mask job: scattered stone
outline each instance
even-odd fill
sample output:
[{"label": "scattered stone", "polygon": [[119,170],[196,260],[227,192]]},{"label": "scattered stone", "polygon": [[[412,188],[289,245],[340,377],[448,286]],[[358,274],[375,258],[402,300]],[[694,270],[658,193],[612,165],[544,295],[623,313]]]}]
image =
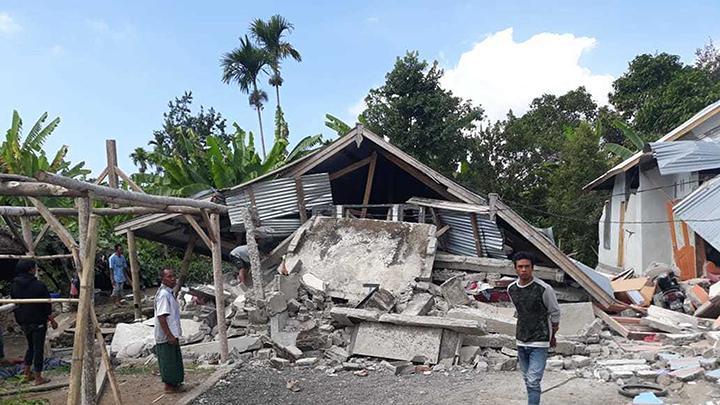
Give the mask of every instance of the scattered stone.
[{"label": "scattered stone", "polygon": [[337,346],[333,346],[328,349],[324,352],[325,357],[332,362],[339,364],[346,362],[349,356],[348,352],[344,349]]},{"label": "scattered stone", "polygon": [[685,368],[670,372],[670,376],[684,382],[691,381],[696,379],[704,374],[704,370],[700,366],[695,368]]},{"label": "scattered stone", "polygon": [[364,370],[360,370],[353,372],[353,375],[360,377],[366,377],[370,374],[369,373],[367,370],[363,369]]},{"label": "scattered stone", "polygon": [[706,380],[716,382],[720,382],[720,369],[714,369],[716,370],[709,371],[705,371],[704,375]]},{"label": "scattered stone", "polygon": [[365,368],[362,364],[350,362],[343,362],[342,365],[343,370],[352,371],[361,370]]},{"label": "scattered stone", "polygon": [[554,347],[554,352],[558,354],[565,355],[571,355],[575,354],[576,350],[575,351],[576,346],[575,342],[563,340],[558,340],[555,349]]},{"label": "scattered stone", "polygon": [[489,366],[487,362],[483,361],[479,361],[475,364],[475,368],[477,372],[487,372],[489,368]]},{"label": "scattered stone", "polygon": [[512,357],[517,357],[518,353],[518,351],[514,349],[506,348],[508,347],[504,347],[501,349],[501,353],[507,356]]},{"label": "scattered stone", "polygon": [[295,365],[301,368],[305,368],[314,366],[318,362],[318,358],[316,357],[309,357],[305,358],[302,358],[295,361]]},{"label": "scattered stone", "polygon": [[270,365],[274,368],[278,369],[279,370],[283,369],[289,365],[290,361],[287,360],[282,358],[276,357],[272,357],[270,360]]},{"label": "scattered stone", "polygon": [[279,292],[269,293],[266,299],[266,308],[269,315],[272,316],[284,312],[287,308],[287,302],[285,297],[283,293]]},{"label": "scattered stone", "polygon": [[446,316],[452,318],[482,321],[485,325],[487,332],[514,336],[516,329],[516,320],[513,316],[515,309],[499,307],[488,304],[478,302],[473,304],[478,308],[459,307],[450,309]]},{"label": "scattered stone", "polygon": [[683,358],[670,360],[668,366],[672,371],[683,369],[696,368],[701,368],[700,360],[701,358],[696,357],[694,358]]},{"label": "scattered stone", "polygon": [[590,366],[592,364],[592,360],[588,357],[579,355],[575,355],[571,358],[574,365],[577,368],[581,368]]},{"label": "scattered stone", "polygon": [[301,282],[302,285],[310,294],[323,296],[326,290],[325,282],[311,273],[307,272],[302,275]]},{"label": "scattered stone", "polygon": [[451,306],[466,305],[470,303],[470,300],[465,291],[463,284],[463,279],[460,275],[449,279],[443,283],[440,287],[443,296],[447,302]]},{"label": "scattered stone", "polygon": [[290,316],[295,316],[300,310],[302,306],[302,304],[295,299],[290,299],[287,303],[287,310]]},{"label": "scattered stone", "polygon": [[289,300],[296,300],[298,297],[298,291],[301,284],[299,275],[296,273],[285,276],[286,275],[277,275],[277,285],[280,292]]},{"label": "scattered stone", "polygon": [[427,293],[418,293],[420,294],[415,294],[412,298],[407,304],[405,308],[402,312],[402,314],[419,316],[426,315],[432,308],[435,302],[434,298],[431,294]]},{"label": "scattered stone", "polygon": [[432,370],[434,372],[442,372],[446,371],[446,366],[443,364],[438,364],[434,366],[433,365]]},{"label": "scattered stone", "polygon": [[640,370],[636,372],[636,376],[640,379],[646,381],[651,381],[653,382],[657,380],[659,374],[659,370]]},{"label": "scattered stone", "polygon": [[268,313],[266,309],[255,306],[246,307],[244,309],[247,314],[249,320],[252,324],[261,325],[266,324],[269,319]]},{"label": "scattered stone", "polygon": [[490,334],[482,336],[465,336],[463,342],[469,345],[478,346],[484,348],[490,348],[501,349],[504,347],[516,349],[516,338],[507,335],[497,334]]},{"label": "scattered stone", "polygon": [[395,375],[403,375],[412,374],[417,370],[414,364],[408,361],[394,361],[392,362],[383,362],[383,365]]},{"label": "scattered stone", "polygon": [[550,370],[562,370],[564,366],[564,360],[562,359],[548,359],[546,363],[546,367]]},{"label": "scattered stone", "polygon": [[460,349],[459,354],[460,362],[463,364],[467,364],[471,362],[476,356],[480,348],[479,346],[465,346]]},{"label": "scattered stone", "polygon": [[699,360],[700,366],[706,370],[711,370],[715,368],[718,364],[718,358],[714,357],[709,357],[711,358],[700,358]]},{"label": "scattered stone", "polygon": [[381,288],[378,288],[372,293],[366,302],[365,305],[366,308],[372,308],[377,309],[383,312],[390,312],[396,303],[396,298],[391,292]]},{"label": "scattered stone", "polygon": [[301,391],[300,382],[297,380],[289,380],[286,385],[286,388],[291,391],[293,392],[297,392]]},{"label": "scattered stone", "polygon": [[584,330],[590,326],[595,320],[595,316],[592,303],[587,302],[578,303],[560,304],[561,313],[560,328],[558,332],[558,336],[579,336],[584,334]]},{"label": "scattered stone", "polygon": [[704,334],[701,332],[696,333],[672,334],[665,334],[663,337],[664,344],[665,343],[677,346],[682,346],[702,340],[704,338]]}]

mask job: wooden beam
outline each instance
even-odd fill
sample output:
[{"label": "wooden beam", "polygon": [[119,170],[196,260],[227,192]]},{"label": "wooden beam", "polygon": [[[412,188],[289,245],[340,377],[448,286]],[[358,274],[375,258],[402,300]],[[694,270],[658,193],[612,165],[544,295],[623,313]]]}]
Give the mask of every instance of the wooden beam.
[{"label": "wooden beam", "polygon": [[142,319],[141,297],[140,284],[140,268],[137,257],[137,250],[135,236],[133,231],[129,231],[126,233],[128,246],[128,253],[130,264],[132,280],[131,281],[133,293],[133,307],[136,321]]},{"label": "wooden beam", "polygon": [[[461,270],[469,272],[477,272],[494,273],[512,276],[517,276],[512,261],[507,259],[499,259],[483,257],[456,255],[439,252],[435,254],[434,266],[437,268],[442,268],[454,270]],[[534,266],[534,275],[541,279],[558,282],[564,282],[565,278],[564,272],[560,269],[541,266]]]},{"label": "wooden beam", "polygon": [[[225,309],[224,284],[222,272],[222,259],[220,229],[220,218],[218,213],[212,213],[210,216],[211,226],[210,230],[213,236],[213,240],[211,248],[212,253],[213,275],[218,332],[218,339],[220,343],[220,357],[222,362],[227,362],[229,353],[227,338],[227,328],[225,316]],[[262,284],[258,287],[262,288]],[[251,235],[248,232],[248,237]]]},{"label": "wooden beam", "polygon": [[209,248],[207,249],[212,249],[212,241],[205,232],[195,219],[194,217],[187,215],[183,216],[195,231],[200,238],[205,244]]},{"label": "wooden beam", "polygon": [[110,188],[85,182],[46,172],[41,172],[36,173],[36,178],[41,181],[83,193],[87,192],[92,194],[93,198],[104,201],[109,198],[113,198],[123,200],[136,205],[145,206],[168,206],[172,205],[205,209],[215,212],[224,213],[228,212],[226,206],[206,201],[176,197],[150,195],[136,192]]},{"label": "wooden beam", "polygon": [[47,232],[51,226],[47,223],[45,223],[38,234],[36,236],[33,242],[33,250],[36,250],[39,244],[42,240]]},{"label": "wooden beam", "polygon": [[332,181],[343,176],[361,168],[370,163],[372,159],[372,155],[368,157],[361,160],[351,164],[329,175],[329,180]]},{"label": "wooden beam", "polygon": [[25,182],[11,181],[0,183],[0,195],[11,196],[20,196],[25,197],[29,196],[36,197],[79,197],[83,195],[82,192],[75,190],[69,190],[63,187],[39,182]]},{"label": "wooden beam", "polygon": [[[86,329],[83,333],[85,338],[82,370],[81,401],[82,405],[95,405],[96,401],[96,389],[95,340],[94,328],[91,321],[90,313],[94,305],[95,275],[94,269],[95,265],[96,231],[91,233],[91,226],[97,227],[98,216],[90,218],[90,212],[92,205],[92,201],[87,197],[75,199],[75,205],[78,210],[78,236],[80,257],[89,262],[89,269],[83,262],[83,272],[90,271],[88,289],[91,293],[87,298],[89,302],[87,312],[84,316],[87,317]],[[91,220],[94,224],[90,224]]]},{"label": "wooden beam", "polygon": [[173,289],[174,296],[176,296],[184,284],[186,280],[189,273],[189,268],[193,255],[195,246],[198,238],[196,234],[191,234],[187,245],[184,254],[183,258],[180,265],[178,279],[176,285]]},{"label": "wooden beam", "polygon": [[109,171],[109,167],[105,167],[101,173],[95,181],[94,184],[98,184],[97,185],[101,184],[103,180],[107,177]]},{"label": "wooden beam", "polygon": [[593,309],[596,316],[604,321],[608,326],[610,328],[620,335],[626,338],[630,335],[630,331],[626,328],[619,322],[612,317],[600,308],[593,304]]},{"label": "wooden beam", "polygon": [[8,228],[12,234],[15,239],[20,243],[23,243],[23,238],[18,229],[17,230],[17,225],[11,220],[9,216],[5,215],[1,215]]},{"label": "wooden beam", "polygon": [[207,235],[211,242],[215,242],[218,241],[214,239],[214,233],[212,230],[213,225],[207,212],[202,210],[201,215],[200,215],[204,223],[207,230]]},{"label": "wooden beam", "polygon": [[[377,158],[377,152],[373,151],[369,165],[367,179],[366,178],[365,190],[363,198],[363,205],[369,204],[372,188],[376,166]],[[361,218],[365,218],[367,213],[367,208],[362,208]]]},{"label": "wooden beam", "polygon": [[42,202],[32,197],[27,197],[35,207],[43,218],[50,226],[66,247],[74,256],[76,264],[76,268],[79,268],[82,261],[82,259],[79,254],[79,247],[70,233],[48,209]]},{"label": "wooden beam", "polygon": [[[102,359],[112,391],[115,405],[122,405],[121,395],[118,383],[113,370],[112,364],[104,339],[94,308],[90,307],[91,313],[90,313],[93,326],[96,334],[96,338],[100,343],[101,353]],[[98,392],[98,401],[101,396],[101,392]],[[102,384],[96,388],[100,391]]]},{"label": "wooden beam", "polygon": [[447,232],[450,228],[450,226],[449,225],[445,225],[438,229],[435,235],[436,238],[438,238]]},{"label": "wooden beam", "polygon": [[457,197],[448,192],[447,188],[443,187],[441,184],[428,179],[428,176],[406,162],[398,158],[394,155],[380,149],[380,154],[393,163],[409,173],[428,187],[443,197],[453,201],[457,201]]},{"label": "wooden beam", "polygon": [[30,221],[27,217],[21,217],[20,219],[21,225],[21,229],[23,238],[23,242],[26,248],[28,255],[34,255],[34,250],[32,230],[32,225]]},{"label": "wooden beam", "polygon": [[116,144],[115,140],[111,139],[106,139],[106,153],[108,173],[108,182],[110,187],[114,189],[118,189],[118,178],[117,173],[115,169],[117,166],[117,155]]},{"label": "wooden beam", "polygon": [[24,299],[0,299],[0,305],[11,304],[27,304],[50,303],[72,303],[79,302],[79,299],[67,298],[28,298]]},{"label": "wooden beam", "polygon": [[297,202],[301,223],[305,223],[307,220],[307,214],[304,201],[305,197],[304,195],[304,191],[302,183],[302,179],[299,177],[295,177],[294,179],[297,197]]},{"label": "wooden beam", "polygon": [[135,183],[127,174],[118,167],[114,167],[118,175],[128,184],[130,188],[137,192],[141,193],[145,193],[140,186]]},{"label": "wooden beam", "polygon": [[23,259],[42,260],[48,260],[65,259],[71,258],[75,257],[71,254],[43,255],[39,256],[35,255],[23,255],[1,254],[0,259],[12,259],[19,260]]},{"label": "wooden beam", "polygon": [[474,240],[476,249],[477,257],[483,257],[482,241],[479,229],[477,223],[477,215],[474,213],[470,213],[470,218],[473,235]]}]

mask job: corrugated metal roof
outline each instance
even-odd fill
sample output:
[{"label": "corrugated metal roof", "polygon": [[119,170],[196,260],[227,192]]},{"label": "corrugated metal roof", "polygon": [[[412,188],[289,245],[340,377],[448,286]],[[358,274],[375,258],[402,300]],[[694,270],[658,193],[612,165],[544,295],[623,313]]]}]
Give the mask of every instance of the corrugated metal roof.
[{"label": "corrugated metal roof", "polygon": [[662,175],[667,175],[679,173],[686,173],[716,168],[720,167],[720,143],[708,140],[706,141],[686,141],[664,142],[654,142],[650,144],[654,155],[657,161],[659,170]]},{"label": "corrugated metal roof", "polygon": [[[226,197],[226,203],[228,207],[228,213],[233,230],[243,231],[240,208],[251,206],[251,191],[254,198],[256,212],[261,226],[265,226],[268,220],[275,219],[298,213],[298,207],[297,202],[298,196],[294,178],[282,178],[274,180],[253,184],[231,196]],[[317,206],[332,204],[332,193],[328,173],[320,173],[301,177],[305,208],[309,210]],[[287,228],[287,222],[280,226],[282,221],[276,221],[274,226]]]},{"label": "corrugated metal roof", "polygon": [[[443,225],[449,225],[450,227],[446,234],[445,240],[446,244],[445,249],[450,253],[471,256],[478,256],[472,226],[471,217],[470,213],[445,209],[437,209],[437,213]],[[503,237],[497,225],[484,215],[476,214],[478,230],[480,235],[482,256],[501,258],[507,258],[503,251]]]},{"label": "corrugated metal roof", "polygon": [[705,183],[686,197],[673,208],[675,215],[684,221],[699,235],[716,249],[720,250],[720,175]]}]

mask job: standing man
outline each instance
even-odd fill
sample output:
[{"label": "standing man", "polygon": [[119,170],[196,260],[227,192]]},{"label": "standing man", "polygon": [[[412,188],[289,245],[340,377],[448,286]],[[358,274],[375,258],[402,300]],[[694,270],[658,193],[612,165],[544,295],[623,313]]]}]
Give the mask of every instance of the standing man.
[{"label": "standing man", "polygon": [[508,293],[516,310],[517,318],[516,333],[518,356],[518,362],[522,372],[527,392],[529,405],[540,405],[541,383],[546,363],[549,348],[557,345],[555,336],[559,328],[560,310],[555,291],[548,284],[533,276],[535,260],[529,252],[519,252],[514,255],[513,260],[518,279],[508,286]]},{"label": "standing man", "polygon": [[164,384],[166,393],[175,393],[184,391],[183,383],[184,379],[184,369],[179,339],[182,334],[180,319],[180,312],[178,303],[173,294],[173,289],[177,281],[173,269],[165,269],[160,272],[161,285],[155,297],[155,320],[154,333],[156,344],[156,349],[161,377]]},{"label": "standing man", "polygon": [[[51,303],[26,304],[18,304],[14,310],[16,321],[21,327],[27,340],[28,346],[24,359],[24,373],[26,381],[34,380],[36,385],[45,384],[51,380],[41,377],[44,366],[44,346],[48,322],[50,322],[53,328],[57,328],[57,324],[51,314]],[[36,277],[38,267],[36,262],[31,260],[20,260],[16,266],[16,276],[11,287],[11,297],[15,299],[44,298],[50,299],[49,292],[45,284]]]},{"label": "standing man", "polygon": [[123,289],[125,281],[129,279],[126,276],[127,262],[123,254],[123,250],[121,244],[117,244],[114,246],[115,252],[109,257],[109,265],[111,272],[111,281],[113,288],[111,296],[117,308],[121,305],[124,293]]}]

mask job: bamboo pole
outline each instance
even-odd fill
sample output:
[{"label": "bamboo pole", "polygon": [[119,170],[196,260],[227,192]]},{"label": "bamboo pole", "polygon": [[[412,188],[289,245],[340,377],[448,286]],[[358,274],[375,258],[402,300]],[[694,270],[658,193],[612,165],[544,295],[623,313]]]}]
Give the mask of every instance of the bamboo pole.
[{"label": "bamboo pole", "polygon": [[79,252],[79,247],[72,236],[59,221],[55,216],[51,214],[47,207],[40,201],[32,197],[27,197],[44,219],[50,226],[73,256],[75,262],[76,268],[80,268],[82,265],[82,258]]},{"label": "bamboo pole", "polygon": [[102,360],[105,364],[108,379],[112,390],[114,402],[117,405],[121,405],[122,403],[121,395],[118,383],[114,372],[109,354],[108,354],[101,328],[98,321],[94,308],[92,306],[90,313],[97,340],[100,342]]},{"label": "bamboo pole", "polygon": [[225,302],[223,281],[222,268],[222,256],[220,240],[220,227],[219,214],[213,212],[210,216],[212,239],[214,240],[211,245],[215,295],[218,332],[218,339],[220,343],[220,356],[222,362],[226,362],[228,358],[227,326],[225,316]]},{"label": "bamboo pole", "polygon": [[37,249],[38,246],[46,234],[50,227],[49,223],[45,223],[40,231],[36,236],[33,242],[33,250]]},{"label": "bamboo pole", "polygon": [[46,256],[28,255],[20,255],[4,254],[0,255],[0,259],[12,259],[19,260],[23,259],[42,260],[49,260],[64,259],[73,258],[73,254],[44,255]]},{"label": "bamboo pole", "polygon": [[50,303],[68,303],[79,302],[79,299],[67,298],[29,298],[25,299],[0,299],[0,305],[9,304],[27,304]]},{"label": "bamboo pole", "polygon": [[228,207],[207,201],[176,197],[159,196],[111,188],[65,177],[63,176],[41,171],[35,175],[38,180],[69,189],[81,192],[90,192],[95,199],[102,200],[109,198],[123,199],[133,204],[144,206],[149,205],[156,205],[167,206],[171,205],[184,206],[210,210],[212,212],[226,213]]},{"label": "bamboo pole", "polygon": [[70,382],[70,390],[67,401],[67,405],[75,405],[80,403],[82,374],[84,355],[84,347],[86,338],[89,312],[89,306],[92,305],[92,279],[94,275],[94,262],[96,246],[97,224],[97,216],[91,216],[89,223],[87,234],[90,243],[83,258],[82,265],[79,305],[77,313],[72,358]]},{"label": "bamboo pole", "polygon": [[176,285],[173,290],[175,297],[184,284],[187,278],[189,271],[189,266],[193,256],[195,246],[197,241],[197,237],[195,234],[191,234],[187,245],[184,254],[180,267],[180,271]]},{"label": "bamboo pole", "polygon": [[[163,213],[172,213],[198,215],[202,212],[200,209],[180,206],[167,206],[163,208],[147,207],[131,207],[109,208],[93,208],[91,213],[101,216],[130,215],[139,215]],[[0,215],[11,217],[24,217],[41,216],[41,214],[35,207],[7,206],[0,206]],[[77,209],[73,208],[48,208],[48,211],[55,216],[77,216]]]},{"label": "bamboo pole", "polygon": [[136,320],[142,319],[140,275],[140,270],[137,255],[137,250],[135,236],[133,231],[129,231],[125,234],[127,235],[128,249],[128,253],[130,264],[132,280],[131,279],[132,284],[134,307],[134,314]]},{"label": "bamboo pole", "polygon": [[75,190],[69,190],[63,187],[44,183],[34,182],[25,182],[12,181],[0,183],[0,195],[13,196],[25,196],[43,197],[47,196],[62,197],[79,197],[83,195],[83,193]]},{"label": "bamboo pole", "polygon": [[209,249],[212,249],[212,241],[199,224],[192,216],[184,215],[186,220],[191,226],[195,231],[200,238],[205,244]]},{"label": "bamboo pole", "polygon": [[265,300],[263,285],[262,271],[260,257],[255,234],[256,230],[250,211],[246,208],[241,208],[241,212],[242,220],[244,224],[246,232],[246,237],[251,267],[251,274],[253,282],[253,294],[255,299],[261,300]]},{"label": "bamboo pole", "polygon": [[89,231],[90,212],[92,205],[90,198],[80,198],[75,200],[78,211],[79,238],[81,257],[87,257],[90,262],[90,267],[88,268],[83,265],[83,271],[89,271],[89,291],[92,293],[87,297],[89,304],[85,315],[87,318],[85,336],[84,357],[82,373],[82,388],[81,401],[83,405],[95,405],[96,399],[96,376],[97,372],[95,362],[95,337],[94,328],[90,318],[90,314],[94,305],[94,278],[95,248],[91,253],[90,246],[96,243],[96,238],[93,234],[92,241]]}]

